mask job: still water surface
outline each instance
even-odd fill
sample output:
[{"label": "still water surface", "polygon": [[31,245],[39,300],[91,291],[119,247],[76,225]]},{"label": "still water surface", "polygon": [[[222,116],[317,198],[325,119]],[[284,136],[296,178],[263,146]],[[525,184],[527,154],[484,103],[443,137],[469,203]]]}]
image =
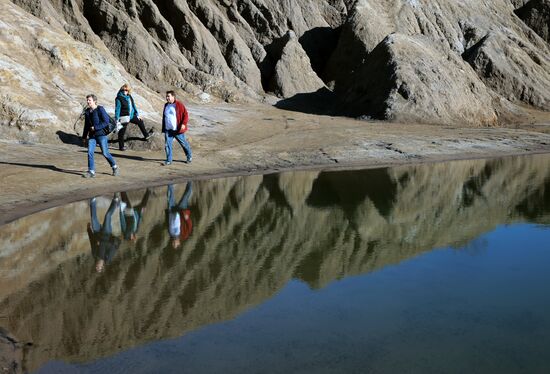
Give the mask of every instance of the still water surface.
[{"label": "still water surface", "polygon": [[160,373],[288,373],[458,373],[471,372],[550,373],[550,156],[540,155],[354,171],[292,173],[198,181],[100,197],[45,211],[0,227],[0,326],[26,345],[19,355],[24,371],[43,373],[103,373],[107,372]]}]

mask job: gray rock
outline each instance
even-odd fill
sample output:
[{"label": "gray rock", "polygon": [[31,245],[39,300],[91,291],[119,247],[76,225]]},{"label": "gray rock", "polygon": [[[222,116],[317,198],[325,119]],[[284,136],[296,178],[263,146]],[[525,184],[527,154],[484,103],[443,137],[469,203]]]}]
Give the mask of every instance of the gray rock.
[{"label": "gray rock", "polygon": [[285,98],[291,97],[298,93],[306,93],[316,91],[324,86],[323,82],[312,69],[310,61],[307,55],[301,46],[296,36],[293,32],[289,32],[286,38],[286,43],[282,49],[281,56],[275,67],[275,71],[269,86],[270,90],[279,96]]},{"label": "gray rock", "polygon": [[523,6],[515,11],[519,18],[521,19],[542,38],[547,42],[550,43],[550,0],[530,0]]},{"label": "gray rock", "polygon": [[529,44],[517,38],[511,33],[492,31],[479,42],[464,54],[465,58],[475,70],[484,82],[503,97],[513,102],[523,102],[544,110],[550,110],[550,61],[547,56]]},{"label": "gray rock", "polygon": [[495,124],[497,119],[492,103],[493,97],[471,68],[450,50],[442,48],[435,48],[428,38],[420,35],[410,36],[399,34],[392,34],[384,39],[369,55],[362,66],[358,68],[351,78],[355,83],[342,88],[335,87],[344,99],[346,112],[355,116],[366,116],[397,121],[445,124],[453,123],[462,125],[483,126]]}]

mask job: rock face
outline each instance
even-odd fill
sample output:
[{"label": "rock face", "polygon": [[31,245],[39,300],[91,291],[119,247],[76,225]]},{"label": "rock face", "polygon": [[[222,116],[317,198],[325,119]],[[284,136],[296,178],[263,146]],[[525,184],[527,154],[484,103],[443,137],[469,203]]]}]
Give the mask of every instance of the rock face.
[{"label": "rock face", "polygon": [[488,86],[510,101],[523,102],[544,110],[550,110],[550,60],[531,45],[526,45],[509,33],[499,32],[490,32],[480,41],[463,55]]},{"label": "rock face", "polygon": [[73,125],[81,112],[86,94],[95,93],[100,104],[105,106],[108,112],[114,113],[114,98],[122,83],[127,82],[136,88],[135,99],[143,115],[153,121],[160,121],[154,106],[162,106],[161,98],[130,75],[124,69],[107,51],[75,40],[54,24],[48,24],[36,18],[9,2],[1,2],[2,26],[0,33],[0,45],[2,52],[0,78],[0,137],[5,138],[14,137],[13,133],[19,134],[20,139],[27,141],[46,141],[59,138],[55,130],[63,134],[73,134]]},{"label": "rock face", "polygon": [[323,82],[312,69],[309,58],[297,39],[293,32],[289,32],[286,38],[286,43],[281,52],[281,56],[276,65],[274,74],[270,82],[269,89],[280,97],[287,98],[295,95],[299,93],[306,93],[316,91],[324,86]]},{"label": "rock face", "polygon": [[[5,69],[0,88],[1,101],[0,118],[4,124],[24,121],[64,128],[70,126],[67,108],[74,104],[60,102],[47,114],[37,115],[38,105],[12,97],[19,95],[13,79],[5,76],[37,76],[32,80],[51,92],[59,90],[47,70],[64,70],[62,62],[54,57],[49,58],[50,69],[39,68],[28,54],[37,52],[37,41],[42,37],[32,28],[26,28],[23,34],[36,40],[15,45],[10,38],[17,28],[10,15],[16,11],[20,24],[40,24],[42,29],[48,28],[49,50],[62,49],[68,43],[79,45],[80,53],[65,56],[81,65],[68,74],[60,75],[67,83],[64,91],[71,98],[81,94],[75,87],[89,87],[81,77],[84,67],[91,62],[103,69],[120,71],[120,76],[93,76],[90,87],[111,84],[118,87],[130,78],[157,92],[176,87],[195,97],[207,93],[226,101],[273,101],[272,95],[287,98],[315,91],[325,86],[334,91],[334,103],[344,101],[345,105],[333,104],[333,114],[372,116],[375,111],[378,118],[479,126],[495,122],[486,115],[492,110],[499,115],[509,108],[516,110],[525,104],[547,111],[550,94],[548,90],[550,50],[548,42],[549,0],[455,1],[447,0],[290,0],[281,2],[272,0],[125,0],[12,0],[3,3],[0,18],[6,53],[0,56],[0,63]],[[425,85],[408,84],[409,98],[397,105],[392,90],[369,88],[357,80],[371,81],[364,74],[375,74],[380,82],[396,81],[392,71],[413,71],[421,70]],[[376,58],[370,56],[385,39],[393,33],[424,41],[396,43],[392,48],[394,68],[382,69]],[[460,102],[470,102],[471,95],[487,90],[477,106],[490,105],[484,112],[463,114],[463,107],[447,108],[439,114],[450,96],[458,97]],[[434,71],[445,72],[441,79],[424,71],[425,58],[416,67],[414,56],[420,56],[428,50],[438,52],[438,64],[444,65],[445,57],[451,62],[446,66],[434,66]],[[374,98],[392,109],[374,110],[366,103]],[[473,88],[464,82],[473,81],[472,72],[487,86],[483,90],[476,81]],[[445,93],[440,99],[435,91],[428,95],[424,90],[432,86]],[[410,116],[412,107],[420,110],[423,116]],[[10,137],[14,129],[2,129],[3,136]],[[45,93],[39,98],[47,102],[52,98]],[[457,84],[452,78],[465,72]],[[495,100],[487,102],[489,92]],[[409,83],[419,78],[408,77]],[[297,36],[289,40],[289,32]]]},{"label": "rock face", "polygon": [[388,119],[400,121],[419,121],[439,123],[450,123],[454,122],[475,123],[482,125],[494,125],[497,118],[492,106],[492,96],[486,87],[464,61],[448,50],[434,48],[427,38],[422,36],[408,36],[400,34],[391,34],[382,41],[367,57],[364,64],[349,78],[353,82],[345,87],[341,95],[349,106],[348,112],[352,115],[368,115],[375,118]]},{"label": "rock face", "polygon": [[516,15],[521,19],[532,29],[547,42],[550,43],[550,0],[531,0],[527,2],[520,8],[515,11]]}]

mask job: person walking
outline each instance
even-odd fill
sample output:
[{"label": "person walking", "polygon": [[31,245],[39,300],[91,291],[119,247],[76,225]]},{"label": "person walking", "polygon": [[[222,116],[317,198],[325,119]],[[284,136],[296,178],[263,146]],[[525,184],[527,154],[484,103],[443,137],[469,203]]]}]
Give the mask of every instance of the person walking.
[{"label": "person walking", "polygon": [[108,145],[107,130],[110,122],[110,118],[102,106],[97,105],[97,98],[93,93],[86,96],[88,107],[85,112],[85,123],[82,138],[85,145],[87,144],[88,150],[88,171],[82,176],[86,178],[91,178],[95,177],[95,172],[94,155],[96,144],[99,144],[103,156],[105,157],[112,169],[112,175],[117,177],[119,169],[113,157],[109,152]]},{"label": "person walking", "polygon": [[143,140],[147,140],[151,137],[152,133],[146,131],[144,122],[140,117],[133,98],[131,94],[131,88],[128,84],[124,84],[120,89],[115,99],[115,121],[121,123],[122,127],[118,132],[119,149],[122,151],[126,150],[124,143],[124,138],[127,127],[130,123],[137,124],[143,136]]},{"label": "person walking", "polygon": [[165,144],[166,160],[162,165],[170,165],[172,162],[172,148],[173,140],[176,139],[183,149],[187,158],[185,163],[192,163],[192,153],[190,145],[185,137],[185,133],[188,129],[188,122],[189,118],[188,113],[184,105],[181,101],[177,100],[174,91],[166,91],[166,103],[164,106],[162,122],[162,131],[165,135]]}]

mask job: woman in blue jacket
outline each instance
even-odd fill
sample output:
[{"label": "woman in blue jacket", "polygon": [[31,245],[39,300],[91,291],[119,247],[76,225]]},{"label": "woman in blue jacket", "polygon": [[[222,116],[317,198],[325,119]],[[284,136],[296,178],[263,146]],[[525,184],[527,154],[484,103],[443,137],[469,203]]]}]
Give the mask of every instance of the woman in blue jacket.
[{"label": "woman in blue jacket", "polygon": [[123,127],[119,130],[118,135],[119,149],[123,152],[126,148],[124,145],[124,137],[128,124],[131,123],[137,124],[143,136],[143,140],[148,140],[151,134],[146,131],[144,123],[139,114],[132,96],[131,95],[131,89],[128,84],[124,84],[120,89],[115,99],[115,121],[121,123]]},{"label": "woman in blue jacket", "polygon": [[95,177],[94,151],[95,151],[96,144],[99,144],[103,155],[107,160],[112,169],[112,175],[114,176],[118,175],[118,167],[108,148],[108,139],[105,129],[109,127],[110,118],[103,107],[97,105],[97,97],[92,94],[86,96],[88,107],[85,112],[85,120],[84,131],[82,137],[86,145],[87,141],[88,151],[88,171],[82,176],[86,178],[91,178]]}]

